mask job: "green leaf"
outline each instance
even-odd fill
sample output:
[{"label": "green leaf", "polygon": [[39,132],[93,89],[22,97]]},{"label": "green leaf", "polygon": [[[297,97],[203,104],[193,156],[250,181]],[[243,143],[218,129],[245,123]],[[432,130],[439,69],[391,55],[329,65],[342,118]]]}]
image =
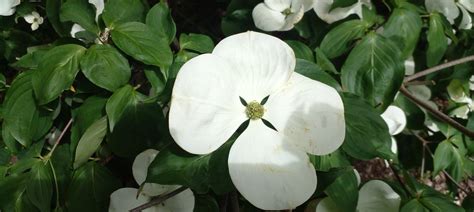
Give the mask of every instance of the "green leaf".
[{"label": "green leaf", "polygon": [[162,109],[157,103],[152,102],[148,103],[139,102],[126,107],[120,119],[116,124],[109,137],[107,144],[111,151],[122,157],[133,157],[146,149],[155,147],[159,142],[163,140],[164,136],[168,133]]},{"label": "green leaf", "polygon": [[74,153],[80,138],[82,137],[84,133],[94,122],[98,120],[105,115],[105,106],[107,99],[103,97],[97,96],[91,96],[85,100],[83,104],[77,108],[73,109],[72,112],[73,121],[71,129],[71,153]]},{"label": "green leaf", "polygon": [[114,131],[113,130],[116,124],[120,119],[126,108],[132,105],[136,105],[140,101],[142,101],[146,97],[140,93],[135,91],[133,87],[129,85],[125,85],[125,86],[115,91],[113,95],[108,99],[106,106],[106,111],[109,121],[109,125],[110,131]]},{"label": "green leaf", "polygon": [[81,69],[85,76],[92,82],[96,85],[103,88],[113,92],[124,85],[129,81],[131,74],[131,69],[127,59],[123,56],[113,47],[109,45],[94,45],[88,49],[86,53],[82,58],[80,63]]},{"label": "green leaf", "polygon": [[146,17],[146,23],[152,30],[158,34],[160,38],[166,38],[169,44],[172,42],[176,34],[176,26],[171,16],[171,12],[168,6],[165,2],[160,2],[151,8]]},{"label": "green leaf", "polygon": [[466,196],[462,203],[462,207],[467,211],[473,211],[474,209],[474,193],[470,193],[467,197]]},{"label": "green leaf", "polygon": [[366,22],[359,20],[351,20],[343,23],[337,26],[330,31],[326,35],[322,41],[320,46],[321,50],[327,57],[331,59],[340,56],[348,51],[353,45],[356,40],[362,38],[364,35],[366,30],[370,27]]},{"label": "green leaf", "polygon": [[364,38],[350,53],[342,68],[341,75],[342,86],[346,90],[362,97],[369,101],[372,106],[376,107],[380,111],[384,111],[392,102],[402,83],[404,75],[404,65],[399,52],[398,47],[389,40],[372,32]]},{"label": "green leaf", "polygon": [[358,2],[357,0],[334,0],[329,11],[330,13],[333,9],[337,8],[341,8],[350,6]]},{"label": "green leaf", "polygon": [[54,29],[58,34],[59,35],[63,37],[70,36],[71,23],[62,23],[60,20],[60,11],[61,5],[66,1],[64,0],[46,0],[46,8],[45,6],[46,11],[47,19]]},{"label": "green leaf", "polygon": [[292,48],[295,54],[296,58],[308,60],[309,61],[314,62],[314,58],[312,50],[305,44],[299,41],[293,40],[286,40],[285,42]]},{"label": "green leaf", "polygon": [[147,182],[162,184],[179,184],[190,188],[199,192],[206,192],[208,189],[208,175],[210,155],[193,155],[188,153],[181,149],[176,145],[170,145],[159,153],[150,165],[148,169]]},{"label": "green leaf", "polygon": [[209,164],[209,181],[211,189],[218,195],[224,194],[230,192],[235,189],[230,176],[228,165],[228,157],[231,147],[237,137],[233,137],[210,155]]},{"label": "green leaf", "polygon": [[4,115],[4,121],[2,129],[3,133],[7,133],[14,137],[16,140],[24,146],[28,146],[32,144],[32,142],[39,139],[45,135],[51,127],[53,123],[53,113],[40,108],[36,103],[33,93],[31,82],[34,76],[34,72],[26,72],[16,77],[7,93],[5,98],[3,111]]},{"label": "green leaf", "polygon": [[79,141],[76,149],[74,162],[73,166],[75,169],[87,161],[94,153],[97,150],[105,136],[107,132],[107,117],[105,116],[93,123],[85,132]]},{"label": "green leaf", "polygon": [[406,8],[396,8],[391,14],[389,19],[384,26],[383,35],[401,46],[402,52],[402,58],[406,59],[412,55],[414,50],[417,45],[419,37],[422,27],[422,21],[420,16],[417,11]]},{"label": "green leaf", "polygon": [[390,149],[391,145],[391,136],[389,133],[387,125],[376,110],[365,101],[359,97],[346,93],[342,94],[345,110],[346,132],[346,138],[341,148],[352,157],[363,160],[368,160],[377,157],[381,157],[387,159],[393,158],[395,157]]},{"label": "green leaf", "polygon": [[428,47],[426,55],[427,63],[428,67],[436,66],[441,60],[443,58],[448,46],[448,39],[445,34],[445,29],[443,25],[443,21],[440,14],[435,13],[430,15],[429,28],[427,37],[428,43]]},{"label": "green leaf", "polygon": [[48,58],[47,60],[43,60],[39,65],[32,80],[33,87],[38,104],[43,105],[55,100],[63,91],[70,88],[79,70],[79,62],[86,49],[81,46],[73,44],[68,44],[53,48],[44,55],[44,58]]},{"label": "green leaf", "polygon": [[354,171],[349,169],[342,174],[338,177],[325,189],[325,192],[329,197],[332,201],[337,202],[337,207],[343,211],[355,211],[359,194],[358,191],[358,182],[356,177]]},{"label": "green leaf", "polygon": [[339,73],[332,62],[327,57],[322,51],[320,48],[316,48],[315,50],[316,54],[316,61],[319,66],[320,66],[322,70],[334,73],[335,74],[339,74]]},{"label": "green leaf", "polygon": [[180,47],[183,51],[183,49],[194,51],[200,53],[211,53],[214,48],[214,44],[211,38],[208,35],[190,33],[189,35],[182,33],[179,38]]},{"label": "green leaf", "polygon": [[145,19],[145,10],[146,10],[145,6],[141,0],[108,0],[104,6],[104,10],[102,14],[102,18],[108,28],[113,29],[117,25],[128,22],[143,22]]},{"label": "green leaf", "polygon": [[346,156],[340,150],[336,150],[336,151],[327,155],[318,156],[316,155],[310,155],[311,164],[312,163],[317,171],[328,171],[333,168],[337,168],[350,166],[350,163]]},{"label": "green leaf", "polygon": [[120,49],[137,60],[149,65],[153,65],[161,67],[167,67],[171,65],[172,61],[172,52],[166,40],[156,36],[152,30],[145,24],[137,22],[128,22],[117,26],[113,29],[111,34],[114,42]]},{"label": "green leaf", "polygon": [[195,201],[196,201],[193,212],[218,212],[219,210],[219,206],[217,202],[212,196],[208,195],[195,195],[196,199]]},{"label": "green leaf", "polygon": [[456,148],[450,140],[445,140],[439,144],[435,151],[434,158],[434,167],[433,174],[436,175],[443,170],[448,169],[448,171],[456,181],[460,181],[462,179],[464,172],[464,165],[463,156],[460,152],[458,148]]},{"label": "green leaf", "polygon": [[401,208],[401,212],[428,212],[429,210],[422,205],[417,199],[413,199],[410,201]]},{"label": "green leaf", "polygon": [[51,202],[53,194],[53,185],[54,187],[53,179],[53,175],[50,167],[47,163],[40,161],[33,166],[26,187],[26,193],[28,197],[32,204],[36,206],[41,212],[47,212],[51,210]]},{"label": "green leaf", "polygon": [[150,96],[157,96],[159,95],[165,90],[166,86],[166,81],[165,77],[161,71],[158,67],[151,66],[147,66],[144,70],[145,75],[152,87],[151,91]]},{"label": "green leaf", "polygon": [[0,198],[0,209],[3,211],[13,211],[14,204],[17,199],[25,189],[27,183],[29,179],[29,174],[22,174],[20,175],[13,175],[0,179],[0,196],[3,198]]},{"label": "green leaf", "polygon": [[327,73],[321,70],[321,68],[315,64],[311,62],[301,59],[297,59],[296,63],[295,72],[296,72],[305,76],[311,79],[321,82],[334,88],[338,90],[342,90],[338,82]]},{"label": "green leaf", "polygon": [[107,211],[110,194],[121,186],[120,181],[112,175],[110,171],[104,167],[94,162],[89,162],[82,166],[74,172],[73,178],[69,186],[66,203],[70,212],[81,212],[85,211],[96,212]]},{"label": "green leaf", "polygon": [[62,22],[70,21],[80,25],[82,27],[88,31],[95,33],[99,33],[99,29],[95,21],[95,16],[96,12],[94,6],[88,2],[83,0],[68,0],[61,6],[60,13],[60,18]]},{"label": "green leaf", "polygon": [[58,145],[52,156],[50,161],[56,177],[55,178],[57,183],[58,189],[58,194],[56,194],[59,198],[61,204],[65,202],[67,188],[68,189],[69,182],[70,182],[72,178],[72,160],[73,160],[69,144]]}]

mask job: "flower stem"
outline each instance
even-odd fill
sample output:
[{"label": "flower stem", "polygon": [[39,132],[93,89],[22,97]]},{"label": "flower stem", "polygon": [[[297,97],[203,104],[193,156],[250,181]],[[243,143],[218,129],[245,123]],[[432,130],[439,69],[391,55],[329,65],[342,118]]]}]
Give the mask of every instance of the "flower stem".
[{"label": "flower stem", "polygon": [[402,85],[400,89],[400,92],[404,95],[411,101],[416,104],[425,109],[437,118],[445,122],[461,132],[471,138],[474,138],[474,132],[468,129],[437,109],[433,108],[429,105],[423,101],[419,99],[413,95]]},{"label": "flower stem", "polygon": [[404,81],[404,82],[408,82],[419,78],[438,71],[443,70],[447,68],[461,64],[472,61],[474,61],[474,55],[473,55],[455,60],[436,66],[433,67],[414,74],[405,78]]},{"label": "flower stem", "polygon": [[139,212],[143,210],[151,207],[161,203],[170,198],[182,192],[187,189],[189,188],[183,186],[167,194],[158,196],[154,198],[149,202],[139,206],[130,210],[130,212]]}]

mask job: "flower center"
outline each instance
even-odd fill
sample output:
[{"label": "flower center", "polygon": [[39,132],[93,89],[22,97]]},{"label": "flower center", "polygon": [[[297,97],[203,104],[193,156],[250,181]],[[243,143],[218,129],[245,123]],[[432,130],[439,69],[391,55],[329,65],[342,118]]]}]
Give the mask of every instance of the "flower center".
[{"label": "flower center", "polygon": [[283,11],[282,12],[283,15],[287,16],[291,14],[292,14],[291,8],[288,8]]},{"label": "flower center", "polygon": [[255,120],[260,119],[263,117],[265,109],[264,108],[260,103],[256,101],[251,101],[253,102],[248,103],[246,107],[246,114],[251,120]]}]

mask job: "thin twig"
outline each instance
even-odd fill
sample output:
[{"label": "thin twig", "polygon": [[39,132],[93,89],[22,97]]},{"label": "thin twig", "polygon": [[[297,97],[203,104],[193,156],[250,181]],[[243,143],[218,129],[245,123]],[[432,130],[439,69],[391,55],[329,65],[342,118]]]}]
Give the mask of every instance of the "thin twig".
[{"label": "thin twig", "polygon": [[56,148],[59,144],[61,140],[67,131],[70,127],[73,121],[73,119],[71,118],[66,125],[57,139],[54,144],[51,150],[45,157],[46,158],[47,158],[51,157]]},{"label": "thin twig", "polygon": [[406,187],[406,185],[402,180],[398,174],[398,173],[395,169],[391,163],[388,164],[390,164],[389,166],[391,170],[395,176],[397,180],[400,184],[403,189],[406,193],[408,195],[412,194],[411,193]]},{"label": "thin twig", "polygon": [[466,57],[448,62],[422,71],[414,74],[405,78],[404,81],[404,82],[408,82],[413,80],[427,75],[444,69],[457,65],[472,61],[474,61],[474,55],[472,55]]},{"label": "thin twig", "polygon": [[161,203],[170,198],[182,192],[187,189],[189,188],[183,186],[169,193],[164,195],[158,196],[154,198],[149,202],[139,206],[130,210],[130,212],[139,212],[143,210],[151,207]]},{"label": "thin twig", "polygon": [[232,212],[238,212],[240,211],[238,199],[238,195],[235,191],[231,193],[230,196]]},{"label": "thin twig", "polygon": [[399,91],[414,103],[425,109],[437,118],[445,122],[461,132],[471,138],[474,138],[474,132],[468,129],[454,120],[450,117],[438,110],[430,106],[430,105],[414,96],[402,85]]},{"label": "thin twig", "polygon": [[[412,133],[418,140],[422,142],[423,147],[424,151],[425,149],[429,152],[430,156],[434,159],[434,155],[430,148],[429,148],[427,144],[429,143],[429,142],[419,135],[417,133],[413,132]],[[470,192],[466,190],[460,185],[457,182],[457,181],[444,170],[441,171],[441,172],[461,190],[468,195]]]}]

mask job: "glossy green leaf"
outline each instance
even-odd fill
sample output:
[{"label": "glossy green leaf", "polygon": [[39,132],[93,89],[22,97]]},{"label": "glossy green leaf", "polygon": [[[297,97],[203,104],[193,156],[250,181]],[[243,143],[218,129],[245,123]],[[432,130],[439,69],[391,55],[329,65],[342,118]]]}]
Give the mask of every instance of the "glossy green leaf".
[{"label": "glossy green leaf", "polygon": [[73,44],[68,44],[53,48],[44,55],[44,58],[48,58],[47,60],[43,60],[39,65],[32,80],[33,87],[36,98],[40,105],[46,104],[54,100],[65,90],[70,88],[79,70],[79,62],[86,49],[81,46]]},{"label": "glossy green leaf", "polygon": [[132,105],[134,105],[143,100],[145,96],[135,91],[133,87],[129,85],[125,85],[125,86],[115,91],[113,95],[107,101],[106,107],[106,111],[109,121],[109,125],[110,131],[114,131],[113,130],[116,124],[120,119],[126,108]]},{"label": "glossy green leaf", "polygon": [[107,144],[111,151],[122,157],[133,157],[146,149],[155,147],[160,141],[162,141],[165,135],[165,130],[167,133],[166,123],[161,108],[158,104],[153,102],[148,103],[138,102],[135,104],[129,105],[124,111],[118,122],[116,122],[115,126],[110,135]]},{"label": "glossy green leaf", "polygon": [[321,82],[334,88],[338,90],[342,90],[338,82],[327,73],[321,70],[321,68],[317,65],[311,62],[301,59],[297,59],[296,63],[295,72],[296,72],[314,80]]},{"label": "glossy green leaf", "polygon": [[41,161],[37,163],[32,167],[26,188],[26,193],[28,197],[32,204],[36,206],[41,212],[46,212],[50,211],[51,206],[51,202],[53,194],[53,185],[54,187],[53,175],[49,164]]},{"label": "glossy green leaf", "polygon": [[341,8],[350,6],[358,2],[357,0],[334,0],[332,3],[331,7],[329,11],[331,11],[336,8]]},{"label": "glossy green leaf", "polygon": [[190,187],[191,189],[204,192],[208,190],[208,175],[210,155],[193,155],[188,153],[181,149],[176,145],[171,145],[161,151],[150,165],[148,169],[147,182],[162,184],[179,184]]},{"label": "glossy green leaf", "polygon": [[34,72],[26,72],[26,73],[19,75],[13,82],[5,97],[3,113],[4,113],[4,121],[2,130],[5,131],[7,130],[9,134],[24,146],[28,146],[32,144],[32,142],[39,139],[45,135],[51,127],[53,123],[53,113],[38,106],[34,98],[31,82],[35,75]]},{"label": "glossy green leaf", "polygon": [[142,0],[108,0],[105,4],[104,10],[102,14],[102,18],[107,26],[109,28],[114,29],[116,25],[118,25],[122,23],[138,21],[136,22],[143,22],[145,19],[145,12],[146,8]]},{"label": "glossy green leaf", "polygon": [[73,121],[71,129],[71,153],[74,153],[80,138],[81,138],[85,131],[95,122],[105,115],[105,106],[107,99],[103,97],[97,96],[91,96],[85,100],[83,104],[77,108],[75,108],[72,112]]},{"label": "glossy green leaf", "polygon": [[342,211],[355,211],[359,194],[358,191],[358,183],[357,178],[353,170],[348,170],[339,176],[325,189],[325,193],[329,196],[330,199],[337,203],[337,207]]},{"label": "glossy green leaf", "polygon": [[331,72],[336,74],[340,74],[339,73],[332,62],[327,57],[322,51],[320,48],[316,48],[315,50],[316,56],[316,61],[319,66],[325,71]]},{"label": "glossy green leaf", "polygon": [[20,175],[14,175],[6,177],[7,178],[0,179],[0,196],[3,198],[0,198],[0,209],[3,211],[13,211],[13,209],[15,201],[21,194],[24,191],[29,178],[29,174],[22,174]]},{"label": "glossy green leaf", "polygon": [[171,16],[171,12],[167,4],[162,1],[151,8],[146,17],[146,24],[155,32],[161,37],[166,38],[169,44],[172,42],[176,34],[176,26]]},{"label": "glossy green leaf", "polygon": [[441,60],[443,58],[448,46],[448,39],[445,34],[445,31],[442,18],[440,14],[435,13],[430,15],[429,28],[427,37],[428,43],[428,47],[426,55],[427,65],[430,67],[437,65]]},{"label": "glossy green leaf", "polygon": [[64,4],[65,0],[46,0],[46,5],[45,7],[47,19],[46,20],[51,24],[54,29],[61,37],[70,36],[71,23],[62,23],[60,20],[60,11],[62,4]]},{"label": "glossy green leaf", "polygon": [[441,171],[447,169],[454,179],[458,181],[463,178],[464,172],[464,164],[463,157],[464,157],[458,148],[454,146],[454,145],[449,139],[440,143],[436,149],[434,156],[434,169],[432,173],[437,174]]},{"label": "glossy green leaf", "polygon": [[341,74],[341,78],[343,89],[365,98],[372,106],[377,107],[378,111],[383,111],[393,102],[394,98],[400,87],[404,77],[404,67],[398,47],[389,40],[372,32],[364,38],[350,53],[342,68]]},{"label": "glossy green leaf", "polygon": [[73,212],[81,212],[85,211],[96,212],[107,211],[110,194],[121,186],[120,181],[106,168],[94,162],[89,162],[75,171],[67,193],[67,201],[68,211]]},{"label": "glossy green leaf", "polygon": [[336,150],[336,151],[327,155],[318,156],[316,155],[310,155],[310,159],[316,170],[321,171],[328,171],[333,168],[337,168],[350,166],[350,163],[346,156],[340,150]]},{"label": "glossy green leaf", "polygon": [[208,35],[190,33],[189,35],[182,33],[179,38],[180,48],[183,49],[194,51],[200,53],[211,53],[214,48],[214,44],[211,38]]},{"label": "glossy green leaf", "polygon": [[416,48],[421,30],[422,26],[422,21],[420,16],[417,11],[411,9],[405,8],[396,8],[391,14],[387,22],[384,26],[383,35],[398,44],[401,45],[400,49],[402,49],[402,58],[406,59],[412,55],[415,48]]},{"label": "glossy green leaf", "polygon": [[352,157],[363,160],[368,160],[377,157],[381,157],[387,159],[393,158],[395,157],[390,149],[391,145],[391,136],[389,133],[388,128],[384,121],[376,110],[365,101],[359,97],[345,93],[342,95],[345,109],[346,133],[345,140],[341,148]]},{"label": "glossy green leaf", "polygon": [[288,40],[286,41],[285,41],[293,50],[295,54],[296,58],[303,59],[313,62],[314,60],[314,58],[312,50],[305,44],[299,41],[293,40]]},{"label": "glossy green leaf", "polygon": [[352,47],[356,40],[362,38],[364,35],[366,30],[370,27],[366,22],[359,20],[350,20],[352,21],[347,21],[339,25],[334,28],[326,35],[322,41],[320,46],[321,50],[327,57],[331,59],[340,56],[348,51]]},{"label": "glossy green leaf", "polygon": [[74,164],[74,168],[78,167],[87,161],[94,153],[98,148],[102,142],[107,132],[107,117],[104,116],[100,119],[96,121],[86,130],[81,138],[78,143],[75,154]]},{"label": "glossy green leaf", "polygon": [[113,47],[109,45],[93,45],[88,49],[86,53],[82,58],[80,63],[81,69],[85,76],[92,82],[96,85],[103,88],[113,92],[124,85],[129,81],[131,74],[131,69],[127,59],[123,56]]},{"label": "glossy green leaf", "polygon": [[209,164],[209,181],[211,189],[217,194],[223,194],[228,193],[234,190],[235,188],[233,184],[229,173],[228,162],[228,157],[230,149],[234,142],[236,138],[232,138],[220,147],[210,155]]},{"label": "glossy green leaf", "polygon": [[60,18],[62,22],[70,21],[74,23],[78,24],[85,29],[89,31],[94,33],[98,33],[99,29],[95,21],[95,16],[96,12],[94,6],[87,1],[81,0],[68,0],[61,6],[60,13]]},{"label": "glossy green leaf", "polygon": [[167,41],[163,38],[157,37],[151,29],[145,24],[137,22],[128,22],[116,26],[112,31],[111,35],[114,42],[120,49],[137,60],[149,65],[153,65],[161,67],[167,67],[171,65],[172,61],[172,53]]},{"label": "glossy green leaf", "polygon": [[212,196],[208,195],[195,195],[196,199],[195,201],[194,212],[218,212],[219,210],[219,206],[217,202]]}]

